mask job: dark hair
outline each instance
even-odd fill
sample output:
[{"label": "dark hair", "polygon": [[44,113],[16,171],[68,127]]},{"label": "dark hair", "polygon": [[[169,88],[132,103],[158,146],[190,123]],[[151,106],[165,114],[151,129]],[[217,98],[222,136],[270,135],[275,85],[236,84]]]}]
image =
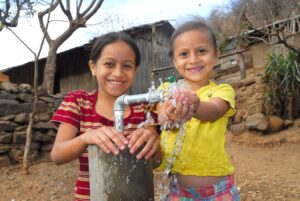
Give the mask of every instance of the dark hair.
[{"label": "dark hair", "polygon": [[181,34],[191,30],[196,30],[207,31],[208,35],[215,50],[217,50],[217,46],[216,37],[211,28],[205,23],[199,20],[191,20],[193,21],[189,21],[181,25],[177,28],[176,28],[171,37],[169,43],[169,56],[172,57],[173,55],[173,47],[175,39]]},{"label": "dark hair", "polygon": [[123,32],[110,32],[96,38],[93,43],[90,54],[90,60],[95,64],[101,55],[103,48],[107,45],[113,43],[117,41],[123,41],[129,45],[131,47],[135,54],[135,62],[137,67],[140,63],[141,58],[141,54],[139,49],[135,41],[127,34]]}]

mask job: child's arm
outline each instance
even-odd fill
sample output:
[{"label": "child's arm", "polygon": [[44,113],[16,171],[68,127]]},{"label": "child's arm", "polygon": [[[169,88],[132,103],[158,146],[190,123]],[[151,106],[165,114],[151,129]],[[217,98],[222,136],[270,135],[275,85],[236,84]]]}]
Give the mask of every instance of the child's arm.
[{"label": "child's arm", "polygon": [[[202,121],[208,121],[212,122],[218,119],[226,114],[226,113],[230,108],[230,106],[228,102],[220,98],[213,98],[212,100],[208,101],[201,101],[200,99],[195,92],[185,91],[181,91],[176,94],[176,99],[177,103],[175,113],[177,113],[180,117],[180,114],[185,114],[186,116],[184,117],[193,117],[198,119]],[[184,109],[187,108],[188,106],[188,109]]]},{"label": "child's arm", "polygon": [[77,132],[76,128],[67,124],[61,123],[58,129],[57,135],[51,153],[51,158],[56,164],[60,164],[64,163],[69,162],[79,157],[82,152],[86,149],[89,144],[94,144],[99,146],[104,152],[108,153],[112,153],[116,155],[119,154],[119,149],[123,150],[128,142],[126,138],[115,130],[114,128],[110,127],[103,127],[96,129],[91,129],[85,132],[84,134],[77,136]]},{"label": "child's arm", "polygon": [[202,121],[208,121],[212,122],[216,120],[225,115],[230,108],[230,106],[228,102],[220,98],[214,98],[210,101],[199,101],[199,105],[198,106],[195,110],[193,117],[198,119]]}]

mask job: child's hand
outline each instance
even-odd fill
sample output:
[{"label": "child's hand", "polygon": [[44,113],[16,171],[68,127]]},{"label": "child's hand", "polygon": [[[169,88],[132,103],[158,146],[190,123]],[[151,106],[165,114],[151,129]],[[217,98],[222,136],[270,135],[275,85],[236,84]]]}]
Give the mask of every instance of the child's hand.
[{"label": "child's hand", "polygon": [[80,136],[84,143],[87,144],[94,144],[99,146],[103,151],[107,153],[111,153],[111,152],[115,155],[119,155],[119,150],[124,150],[126,145],[128,144],[128,141],[124,135],[115,130],[115,129],[116,128],[103,126],[103,127],[96,129],[91,129],[89,130],[85,133],[81,135]]},{"label": "child's hand", "polygon": [[139,159],[143,158],[148,159],[155,154],[158,149],[160,145],[159,140],[159,136],[155,130],[156,129],[150,128],[139,128],[141,129],[137,129],[126,136],[129,142],[128,146],[130,149],[130,153],[132,154],[136,152],[141,146],[143,146],[142,150],[137,154],[137,159]]},{"label": "child's hand", "polygon": [[195,114],[200,104],[200,100],[196,93],[188,90],[177,90],[175,94],[176,103],[175,112],[176,116],[176,120],[174,121],[181,122],[185,122],[191,119]]}]

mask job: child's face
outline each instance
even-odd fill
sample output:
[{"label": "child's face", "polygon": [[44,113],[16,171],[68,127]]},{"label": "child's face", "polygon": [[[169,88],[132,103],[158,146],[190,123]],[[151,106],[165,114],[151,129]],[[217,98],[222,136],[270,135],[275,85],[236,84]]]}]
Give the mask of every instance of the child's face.
[{"label": "child's face", "polygon": [[181,34],[175,38],[173,45],[173,55],[172,59],[174,64],[178,71],[183,77],[191,86],[195,90],[199,88],[208,84],[214,65],[218,59],[219,53],[214,47],[209,37],[208,32],[199,30],[190,30]]},{"label": "child's face", "polygon": [[131,47],[126,43],[122,41],[116,41],[116,42],[106,45],[103,49],[101,54],[95,65],[91,60],[89,63],[92,75],[96,77],[98,84],[100,94],[112,96],[117,97],[125,93],[129,88],[132,84],[136,71],[135,54]]}]

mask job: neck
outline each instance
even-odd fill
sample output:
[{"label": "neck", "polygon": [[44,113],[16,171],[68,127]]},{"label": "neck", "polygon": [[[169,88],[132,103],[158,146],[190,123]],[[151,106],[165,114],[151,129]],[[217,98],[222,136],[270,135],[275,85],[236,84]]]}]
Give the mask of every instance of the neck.
[{"label": "neck", "polygon": [[110,96],[106,94],[98,92],[97,103],[96,101],[95,107],[96,107],[95,109],[97,113],[109,119],[113,119],[114,115],[113,109],[115,101],[118,98],[116,97]]},{"label": "neck", "polygon": [[197,91],[198,89],[203,87],[209,85],[209,80],[205,80],[205,81],[194,83],[196,82],[188,82],[187,80],[187,82],[191,87],[192,91]]}]

